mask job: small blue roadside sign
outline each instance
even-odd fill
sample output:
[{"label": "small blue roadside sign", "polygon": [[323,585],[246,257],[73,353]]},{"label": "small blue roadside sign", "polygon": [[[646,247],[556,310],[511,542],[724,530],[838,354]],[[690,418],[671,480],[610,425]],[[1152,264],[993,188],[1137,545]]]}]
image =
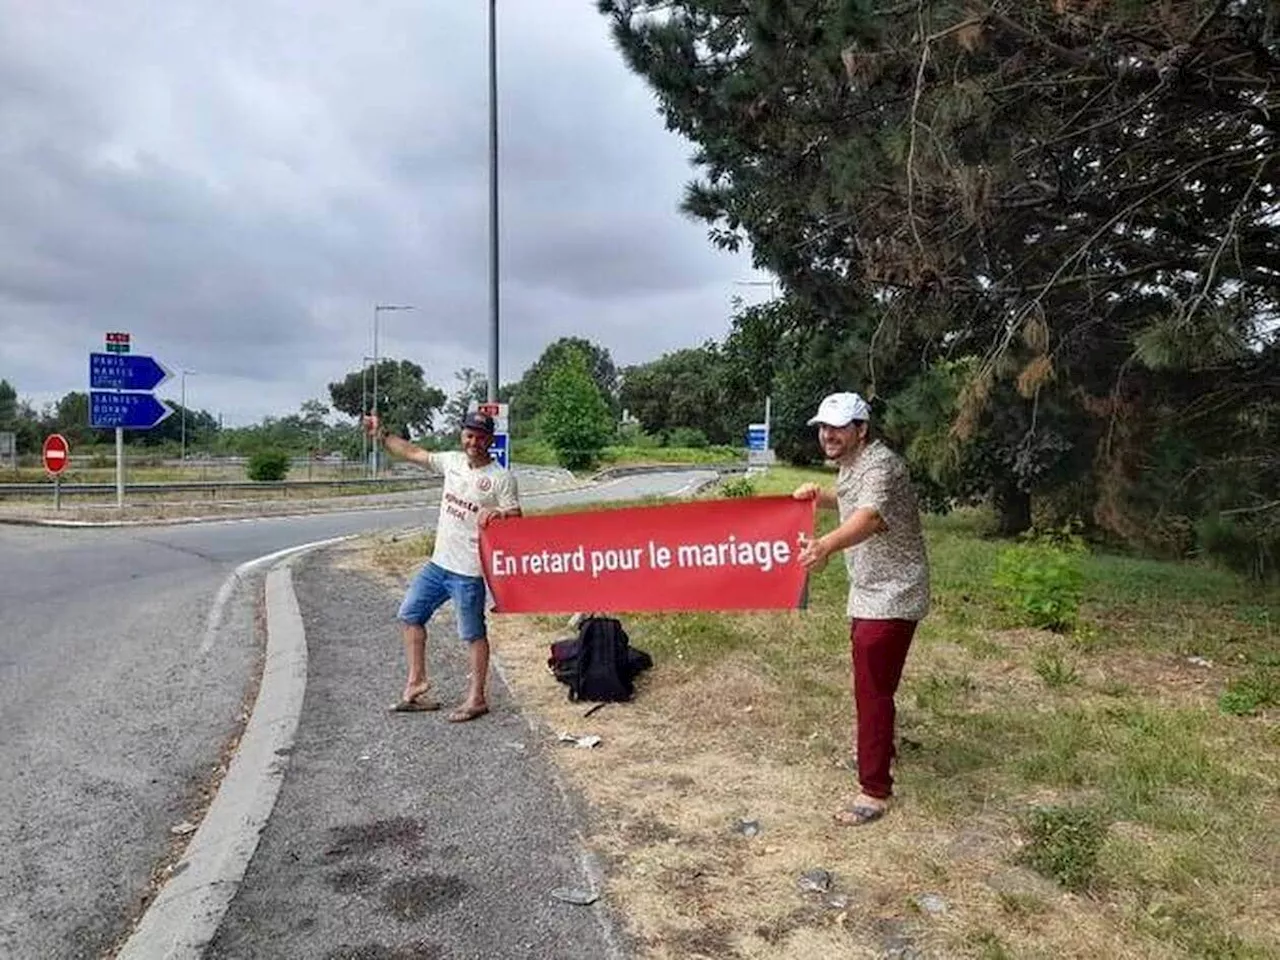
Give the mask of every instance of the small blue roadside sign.
[{"label": "small blue roadside sign", "polygon": [[489,449],[490,454],[494,460],[503,468],[509,468],[508,434],[502,433],[495,433]]},{"label": "small blue roadside sign", "polygon": [[169,379],[172,374],[161,364],[150,356],[140,355],[90,352],[90,390],[101,390],[152,391]]},{"label": "small blue roadside sign", "polygon": [[749,450],[754,451],[763,451],[768,449],[768,427],[764,424],[752,424],[748,426],[747,437],[747,445]]},{"label": "small blue roadside sign", "polygon": [[122,393],[90,391],[90,426],[96,428],[151,429],[173,413],[172,409],[149,393]]}]

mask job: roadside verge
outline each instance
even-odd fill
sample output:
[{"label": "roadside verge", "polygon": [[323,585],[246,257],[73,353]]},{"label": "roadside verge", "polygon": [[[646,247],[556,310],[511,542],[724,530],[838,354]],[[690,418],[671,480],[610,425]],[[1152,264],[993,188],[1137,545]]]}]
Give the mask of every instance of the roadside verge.
[{"label": "roadside verge", "polygon": [[292,586],[291,564],[300,554],[350,538],[336,538],[282,551],[246,565],[278,561],[266,576],[265,591],[268,640],[259,692],[239,747],[210,807],[168,880],[118,954],[119,960],[198,959],[212,939],[254,853],[259,836],[270,815],[285,774],[302,707],[307,677],[307,650],[301,615]]}]

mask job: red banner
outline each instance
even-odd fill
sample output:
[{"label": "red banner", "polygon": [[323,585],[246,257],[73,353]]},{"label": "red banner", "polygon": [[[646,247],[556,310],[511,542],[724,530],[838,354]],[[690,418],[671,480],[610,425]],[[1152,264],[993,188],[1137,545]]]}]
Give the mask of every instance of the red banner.
[{"label": "red banner", "polygon": [[561,514],[546,514],[495,521],[481,531],[480,545],[484,572],[498,613],[543,613],[785,609],[803,606],[808,578],[797,560],[801,540],[813,537],[815,503],[783,496],[719,500]]}]

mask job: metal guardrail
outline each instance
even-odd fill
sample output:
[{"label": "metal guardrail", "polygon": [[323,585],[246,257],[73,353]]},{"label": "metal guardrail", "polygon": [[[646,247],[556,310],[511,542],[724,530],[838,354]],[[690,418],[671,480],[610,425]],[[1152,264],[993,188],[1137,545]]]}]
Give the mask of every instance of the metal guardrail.
[{"label": "metal guardrail", "polygon": [[[418,487],[434,488],[443,485],[440,478],[426,476],[400,478],[273,481],[182,481],[159,483],[128,483],[126,492],[147,494],[206,492],[213,500],[223,493],[280,491],[284,497],[292,490],[353,488],[358,487],[387,488]],[[0,498],[52,494],[55,487],[53,480],[33,483],[0,483]],[[62,483],[58,485],[61,496],[88,495],[116,495],[115,483]]]}]

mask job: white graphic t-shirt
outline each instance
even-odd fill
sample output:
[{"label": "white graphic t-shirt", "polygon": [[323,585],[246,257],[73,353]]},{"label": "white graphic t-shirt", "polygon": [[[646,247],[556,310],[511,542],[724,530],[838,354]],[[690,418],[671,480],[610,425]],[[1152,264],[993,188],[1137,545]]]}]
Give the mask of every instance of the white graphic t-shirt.
[{"label": "white graphic t-shirt", "polygon": [[476,469],[470,466],[464,452],[431,453],[430,468],[444,478],[433,560],[436,565],[456,574],[476,577],[483,576],[479,553],[479,534],[478,515],[481,509],[508,509],[518,506],[518,490],[515,475],[495,462]]}]

